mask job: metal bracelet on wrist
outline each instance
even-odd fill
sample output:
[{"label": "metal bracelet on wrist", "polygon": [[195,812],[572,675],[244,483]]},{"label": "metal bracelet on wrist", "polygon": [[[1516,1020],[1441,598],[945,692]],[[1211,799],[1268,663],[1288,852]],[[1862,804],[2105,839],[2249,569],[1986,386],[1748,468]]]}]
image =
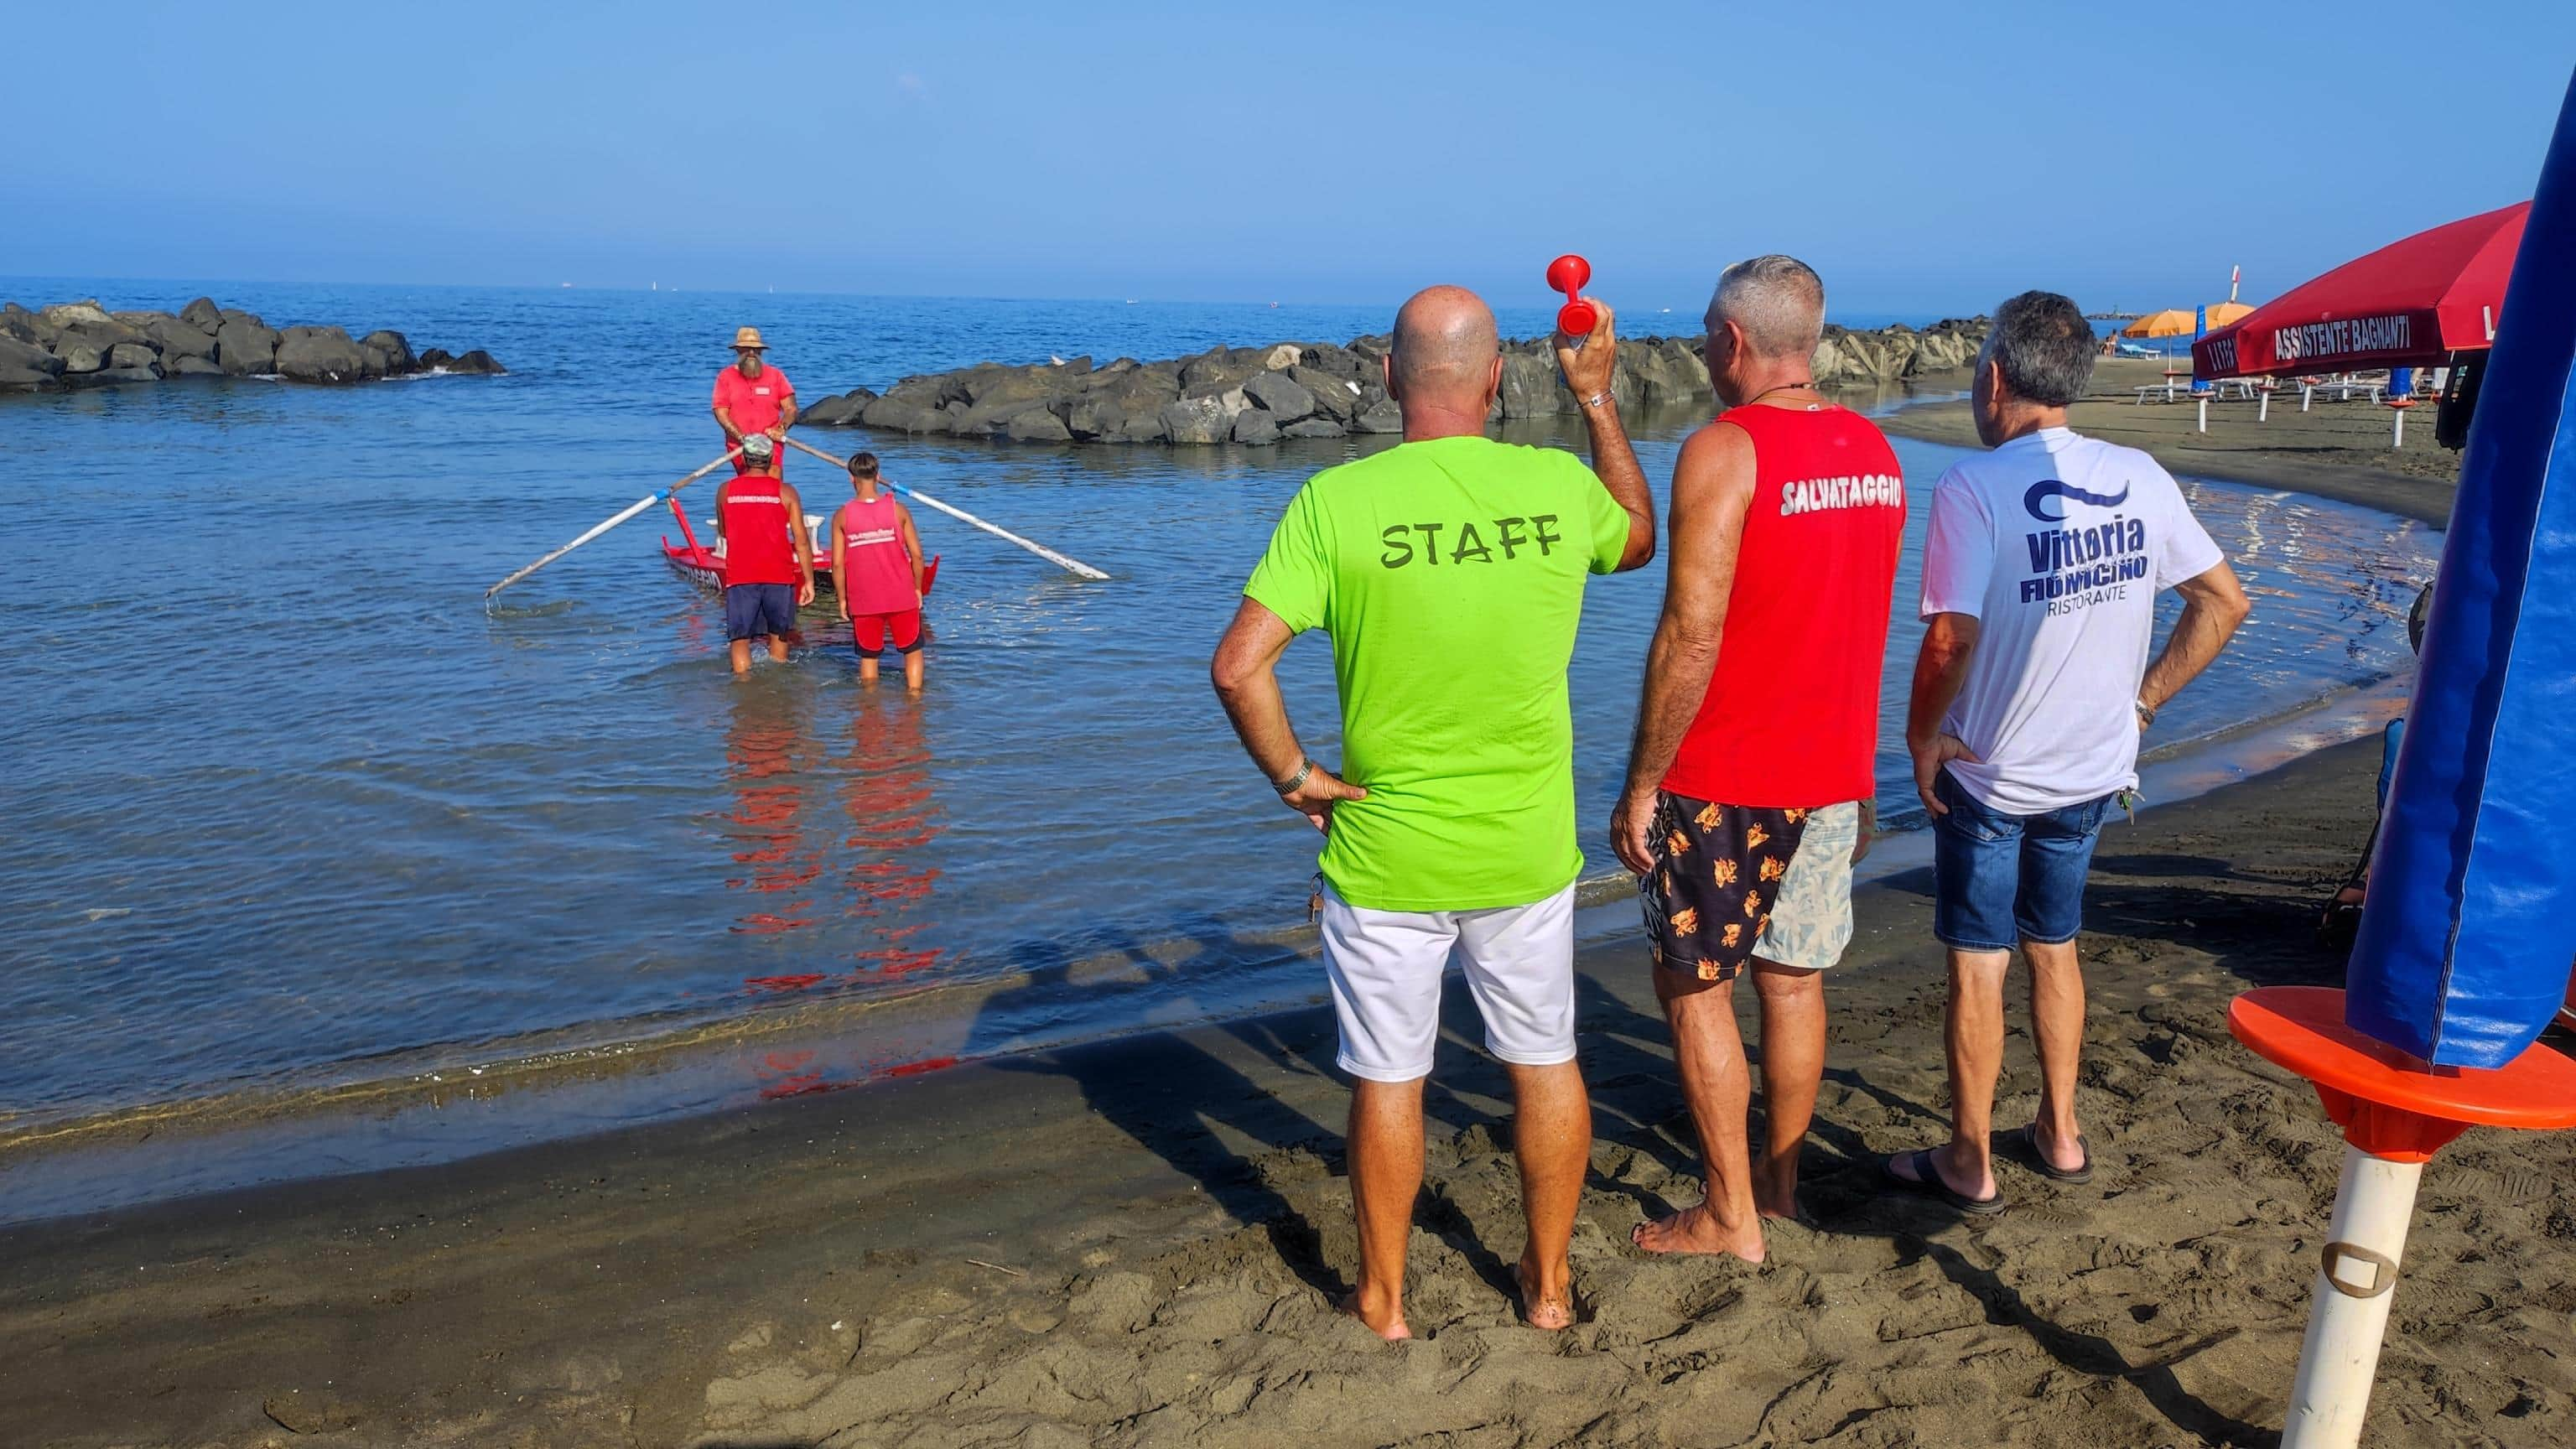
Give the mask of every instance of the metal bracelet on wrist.
[{"label": "metal bracelet on wrist", "polygon": [[2148,704],[2141,695],[2135,702],[2135,709],[2142,728],[2152,726],[2157,716],[2157,708]]},{"label": "metal bracelet on wrist", "polygon": [[1590,397],[1582,400],[1579,406],[1585,409],[1596,407],[1613,400],[1614,394],[1614,388],[1606,387]]},{"label": "metal bracelet on wrist", "polygon": [[1274,791],[1283,798],[1296,792],[1308,780],[1315,768],[1315,762],[1310,758],[1305,758],[1296,772],[1284,781],[1271,781]]}]

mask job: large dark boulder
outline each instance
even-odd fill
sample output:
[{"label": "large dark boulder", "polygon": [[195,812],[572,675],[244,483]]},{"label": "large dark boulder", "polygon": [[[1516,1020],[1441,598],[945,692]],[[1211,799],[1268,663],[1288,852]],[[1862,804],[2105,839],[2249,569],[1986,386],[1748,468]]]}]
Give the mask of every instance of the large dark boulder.
[{"label": "large dark boulder", "polygon": [[1310,439],[1343,437],[1348,431],[1343,424],[1321,414],[1289,424],[1280,430],[1280,437]]},{"label": "large dark boulder", "polygon": [[106,367],[114,344],[103,344],[92,340],[71,329],[66,329],[57,339],[52,352],[61,361],[63,373],[68,377],[97,372]]},{"label": "large dark boulder", "polygon": [[1505,418],[1525,418],[1551,416],[1559,411],[1565,399],[1557,365],[1552,361],[1521,353],[1513,353],[1503,358],[1503,371],[1499,398]]},{"label": "large dark boulder", "polygon": [[179,314],[179,319],[195,329],[211,337],[220,327],[223,319],[221,309],[208,298],[200,297],[187,305]]},{"label": "large dark boulder", "polygon": [[239,309],[221,308],[218,312],[219,326],[239,321],[265,327],[264,320],[258,314]]},{"label": "large dark boulder", "polygon": [[1302,363],[1286,372],[1285,376],[1300,386],[1309,396],[1317,412],[1345,426],[1355,417],[1361,406],[1361,389],[1356,379],[1356,369],[1350,376]]},{"label": "large dark boulder", "polygon": [[280,335],[248,315],[228,313],[217,335],[217,359],[224,373],[234,376],[268,375],[276,371],[276,350]]},{"label": "large dark boulder", "polygon": [[140,342],[145,340],[143,332],[107,313],[92,300],[46,307],[40,315],[67,334],[77,331],[84,339],[100,347],[111,347],[120,342]]},{"label": "large dark boulder", "polygon": [[1390,398],[1380,398],[1357,416],[1353,428],[1355,432],[1384,434],[1399,433],[1404,429],[1400,406]]},{"label": "large dark boulder", "polygon": [[294,325],[283,330],[276,348],[276,371],[287,380],[312,383],[353,383],[366,378],[366,359],[344,328]]},{"label": "large dark boulder", "polygon": [[448,370],[453,373],[475,375],[501,375],[507,370],[487,352],[481,349],[473,349],[456,358],[448,364]]},{"label": "large dark boulder", "polygon": [[66,376],[67,380],[80,387],[86,387],[133,383],[149,383],[160,381],[159,371],[150,368],[129,367],[125,368],[105,368],[92,372]]},{"label": "large dark boulder", "polygon": [[865,426],[914,434],[936,434],[950,431],[947,418],[936,408],[917,399],[903,398],[890,393],[865,405],[859,419]]},{"label": "large dark boulder", "polygon": [[381,328],[358,339],[357,345],[375,364],[374,375],[394,377],[403,376],[416,370],[417,363],[409,343],[401,332]]},{"label": "large dark boulder", "polygon": [[1065,442],[1071,440],[1071,435],[1065,423],[1044,407],[1030,407],[1010,417],[1003,428],[1003,435],[1015,442]]},{"label": "large dark boulder", "polygon": [[826,397],[799,412],[798,419],[800,423],[826,427],[842,427],[859,425],[863,411],[867,404],[878,399],[878,393],[861,386],[843,395]]},{"label": "large dark boulder", "polygon": [[120,343],[110,350],[108,365],[109,370],[149,370],[157,379],[162,371],[157,354],[151,347],[140,343]]},{"label": "large dark boulder", "polygon": [[[1283,426],[1313,414],[1318,406],[1316,397],[1287,374],[1276,371],[1265,371],[1249,379],[1244,385],[1245,394],[1267,415],[1275,426]],[[1247,441],[1238,435],[1238,441]]]},{"label": "large dark boulder", "polygon": [[33,391],[59,387],[64,368],[62,360],[41,347],[13,336],[0,336],[0,392]]},{"label": "large dark boulder", "polygon": [[48,350],[59,335],[61,328],[13,302],[0,307],[0,335]]},{"label": "large dark boulder", "polygon": [[1273,415],[1262,409],[1249,407],[1237,415],[1232,432],[1232,441],[1244,445],[1263,446],[1276,444],[1280,435],[1280,429]]},{"label": "large dark boulder", "polygon": [[153,322],[144,328],[147,340],[159,353],[166,371],[178,358],[191,357],[212,361],[216,354],[216,339],[181,318],[170,318]]},{"label": "large dark boulder", "polygon": [[1240,409],[1228,409],[1221,394],[1182,398],[1162,407],[1159,414],[1165,436],[1174,444],[1212,444],[1227,440],[1231,435],[1235,415]]},{"label": "large dark boulder", "polygon": [[165,376],[174,378],[183,377],[219,377],[224,375],[223,369],[213,358],[182,354],[173,359],[166,359],[163,364]]},{"label": "large dark boulder", "polygon": [[111,319],[140,333],[148,333],[153,323],[163,321],[177,322],[175,314],[159,310],[123,310],[109,313]]}]

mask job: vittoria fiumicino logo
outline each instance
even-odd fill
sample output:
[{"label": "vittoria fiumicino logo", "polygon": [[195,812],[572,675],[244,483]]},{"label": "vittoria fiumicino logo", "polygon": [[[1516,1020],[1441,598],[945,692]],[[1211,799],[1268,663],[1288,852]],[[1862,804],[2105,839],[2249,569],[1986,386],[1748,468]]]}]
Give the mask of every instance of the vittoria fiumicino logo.
[{"label": "vittoria fiumicino logo", "polygon": [[[2052,614],[2069,612],[2095,603],[2123,597],[2129,584],[2148,575],[2147,532],[2144,522],[2115,512],[2106,520],[2074,527],[2044,528],[2025,535],[2030,574],[2019,582],[2020,603],[2045,603]],[[2105,495],[2082,490],[2055,478],[2035,482],[2023,495],[2024,511],[2043,524],[2066,523],[2065,499],[2106,509],[2119,509],[2127,503],[2131,490],[2125,485],[2115,494]]]}]

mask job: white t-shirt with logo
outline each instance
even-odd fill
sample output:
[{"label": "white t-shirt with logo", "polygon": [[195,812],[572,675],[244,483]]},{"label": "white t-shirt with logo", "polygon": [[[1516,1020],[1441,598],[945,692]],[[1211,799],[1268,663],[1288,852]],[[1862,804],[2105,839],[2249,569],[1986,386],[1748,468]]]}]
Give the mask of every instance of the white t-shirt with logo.
[{"label": "white t-shirt with logo", "polygon": [[2139,730],[2134,705],[2152,644],[2156,593],[2217,567],[2224,556],[2190,512],[2173,478],[2145,452],[2084,437],[2062,427],[2041,429],[1950,467],[1935,486],[1923,574],[1921,614],[1960,613],[1981,621],[1965,682],[1943,725],[1980,758],[1946,767],[1969,795],[2000,813],[2031,815],[2080,804],[2135,785]]}]

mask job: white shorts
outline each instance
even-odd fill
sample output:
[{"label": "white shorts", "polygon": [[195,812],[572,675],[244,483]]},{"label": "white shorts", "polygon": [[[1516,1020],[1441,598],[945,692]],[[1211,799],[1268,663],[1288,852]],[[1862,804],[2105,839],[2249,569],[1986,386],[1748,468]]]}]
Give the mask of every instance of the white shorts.
[{"label": "white shorts", "polygon": [[1575,1059],[1571,884],[1554,896],[1528,905],[1453,912],[1399,912],[1350,905],[1326,886],[1322,916],[1323,953],[1340,1030],[1339,1066],[1354,1077],[1397,1084],[1425,1078],[1432,1069],[1444,972],[1453,953],[1459,958],[1485,1024],[1488,1051],[1513,1065],[1548,1066]]}]

